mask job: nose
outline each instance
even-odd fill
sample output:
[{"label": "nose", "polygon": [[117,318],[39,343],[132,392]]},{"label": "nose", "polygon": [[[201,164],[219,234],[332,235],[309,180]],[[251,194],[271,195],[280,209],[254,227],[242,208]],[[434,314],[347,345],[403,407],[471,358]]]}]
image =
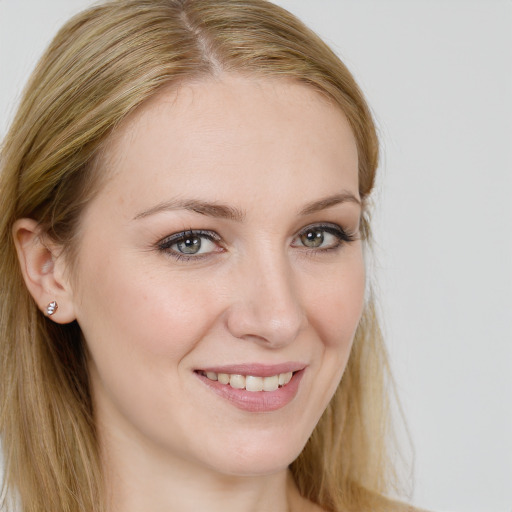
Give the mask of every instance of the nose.
[{"label": "nose", "polygon": [[227,312],[227,327],[231,334],[239,339],[252,340],[273,348],[283,347],[294,341],[307,324],[307,316],[300,299],[297,279],[285,255],[277,259],[275,255],[268,257],[261,254],[242,265],[234,271],[233,290],[233,300]]}]

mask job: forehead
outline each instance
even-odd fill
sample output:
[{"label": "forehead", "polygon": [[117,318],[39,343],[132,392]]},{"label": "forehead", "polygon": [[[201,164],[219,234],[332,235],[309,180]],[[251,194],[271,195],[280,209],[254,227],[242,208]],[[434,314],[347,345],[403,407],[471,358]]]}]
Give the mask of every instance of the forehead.
[{"label": "forehead", "polygon": [[333,193],[332,187],[349,188],[357,195],[357,148],[351,129],[343,113],[337,106],[311,87],[285,79],[247,77],[238,75],[221,75],[220,77],[189,83],[163,90],[134,113],[120,125],[114,134],[107,149],[109,176],[104,192],[115,195],[123,195],[124,200],[155,200],[155,194],[207,194],[209,200],[251,197],[251,188],[266,186],[269,192],[293,186],[300,189],[305,187],[318,194]]}]

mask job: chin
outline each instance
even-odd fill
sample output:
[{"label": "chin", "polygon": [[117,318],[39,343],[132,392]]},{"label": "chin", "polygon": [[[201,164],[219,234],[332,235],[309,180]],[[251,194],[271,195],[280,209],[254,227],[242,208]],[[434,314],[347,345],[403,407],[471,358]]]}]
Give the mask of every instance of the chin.
[{"label": "chin", "polygon": [[277,473],[287,469],[290,464],[299,456],[309,436],[295,439],[288,432],[283,435],[275,436],[268,439],[252,439],[252,443],[246,439],[237,438],[227,445],[219,443],[216,448],[221,448],[221,452],[214,453],[210,452],[206,464],[211,468],[224,475],[250,477]]}]

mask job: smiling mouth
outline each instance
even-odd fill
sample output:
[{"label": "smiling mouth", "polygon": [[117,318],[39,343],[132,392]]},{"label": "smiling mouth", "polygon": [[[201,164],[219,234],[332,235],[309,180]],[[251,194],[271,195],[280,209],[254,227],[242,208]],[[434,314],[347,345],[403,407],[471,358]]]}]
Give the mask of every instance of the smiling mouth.
[{"label": "smiling mouth", "polygon": [[222,373],[198,371],[199,374],[212,381],[216,381],[224,385],[237,389],[253,392],[268,392],[275,391],[280,388],[286,386],[291,380],[295,372],[287,372],[265,377],[248,375]]}]

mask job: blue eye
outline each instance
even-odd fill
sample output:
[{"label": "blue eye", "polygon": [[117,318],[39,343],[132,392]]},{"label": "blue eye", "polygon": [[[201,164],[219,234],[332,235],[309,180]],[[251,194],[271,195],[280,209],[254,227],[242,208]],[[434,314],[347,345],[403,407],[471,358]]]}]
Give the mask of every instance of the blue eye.
[{"label": "blue eye", "polygon": [[355,236],[348,233],[339,226],[335,224],[321,224],[319,225],[311,225],[304,228],[293,240],[291,245],[294,247],[302,247],[315,250],[323,250],[334,249],[342,245],[343,243],[355,240]]},{"label": "blue eye", "polygon": [[165,238],[158,243],[158,249],[171,255],[178,259],[183,258],[187,259],[198,258],[202,256],[206,256],[211,253],[219,252],[219,246],[217,242],[221,239],[214,232],[198,230],[191,230],[171,235]]}]

